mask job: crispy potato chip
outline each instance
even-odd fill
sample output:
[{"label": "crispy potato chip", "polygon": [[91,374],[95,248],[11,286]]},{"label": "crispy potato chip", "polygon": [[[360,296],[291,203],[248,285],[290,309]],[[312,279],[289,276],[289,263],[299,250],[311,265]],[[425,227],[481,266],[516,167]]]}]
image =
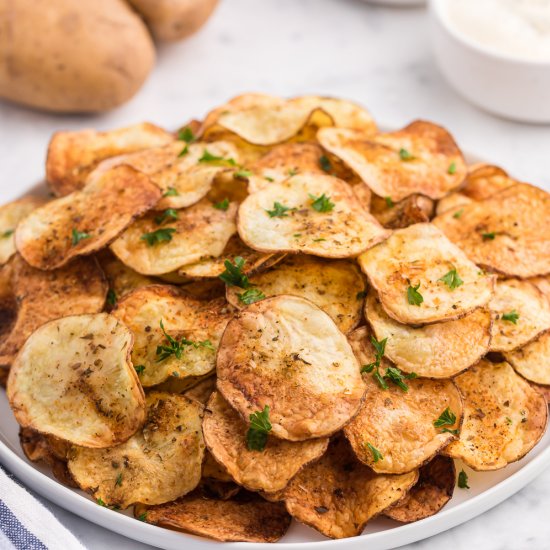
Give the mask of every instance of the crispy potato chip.
[{"label": "crispy potato chip", "polygon": [[461,459],[474,470],[496,470],[522,458],[533,448],[543,435],[546,428],[548,411],[546,401],[540,392],[531,387],[528,382],[519,376],[507,362],[493,363],[482,359],[478,364],[454,379],[464,399],[465,416],[459,440],[450,444],[443,452],[448,456]]},{"label": "crispy potato chip", "polygon": [[36,330],[23,345],[12,366],[8,380],[7,393],[11,407],[19,424],[82,446],[95,448],[108,447],[125,441],[140,428],[145,416],[144,395],[136,373],[130,361],[132,335],[126,327],[110,314],[101,313],[70,316],[48,322]]},{"label": "crispy potato chip", "polygon": [[534,277],[528,280],[537,287],[546,297],[550,302],[550,275],[548,276]]},{"label": "crispy potato chip", "polygon": [[[324,257],[343,258],[356,256],[383,239],[387,237],[388,232],[382,228],[374,218],[364,210],[357,200],[350,186],[343,181],[328,175],[307,174],[294,176],[280,183],[275,183],[249,196],[240,206],[238,218],[238,230],[241,238],[249,247],[266,252],[301,252]],[[289,209],[279,213],[277,203],[280,207]]]},{"label": "crispy potato chip", "polygon": [[532,382],[530,382],[531,387],[532,387],[542,395],[546,400],[549,405],[550,403],[550,386],[536,384]]},{"label": "crispy potato chip", "polygon": [[540,189],[527,184],[517,184],[502,191],[485,200],[471,203],[462,207],[462,213],[457,219],[451,210],[433,219],[433,223],[443,231],[449,239],[462,249],[471,260],[484,268],[507,276],[524,278],[550,273],[550,194]]},{"label": "crispy potato chip", "polygon": [[243,310],[227,326],[220,343],[217,359],[218,389],[233,408],[237,410],[245,420],[249,421],[249,415],[268,407],[273,436],[294,441],[326,436],[336,432],[356,414],[361,404],[365,390],[358,363],[347,340],[327,314],[306,299],[290,296],[277,296],[260,301]]},{"label": "crispy potato chip", "polygon": [[537,384],[550,386],[550,331],[546,331],[535,340],[520,348],[513,351],[508,351],[503,354],[507,362],[511,364],[518,373],[528,380]]},{"label": "crispy potato chip", "polygon": [[207,498],[225,500],[229,500],[236,496],[240,492],[242,488],[232,481],[224,482],[209,478],[205,478],[203,477],[199,485],[199,490],[201,490]]},{"label": "crispy potato chip", "polygon": [[385,511],[384,515],[389,518],[404,523],[408,523],[420,520],[434,515],[442,509],[451,499],[454,491],[456,480],[456,468],[452,459],[442,456],[436,456],[427,464],[420,469],[418,482],[412,488],[401,502]]},{"label": "crispy potato chip", "polygon": [[135,290],[120,300],[112,313],[132,331],[135,340],[132,352],[132,361],[138,372],[142,385],[147,387],[159,384],[172,377],[182,380],[191,377],[192,381],[214,370],[216,363],[216,350],[224,329],[232,315],[232,309],[223,298],[212,301],[202,301],[186,296],[176,288],[165,285],[155,285]]},{"label": "crispy potato chip", "polygon": [[391,200],[386,200],[376,196],[372,196],[371,206],[370,210],[373,216],[385,227],[393,229],[403,228],[416,223],[429,222],[434,210],[434,201],[427,197],[415,194],[404,199],[395,204]]},{"label": "crispy potato chip", "polygon": [[9,331],[4,332],[0,338],[0,365],[10,365],[21,347],[30,335],[40,326],[49,321],[65,316],[100,312],[103,308],[107,291],[107,285],[101,269],[94,258],[77,258],[61,268],[49,271],[42,271],[32,267],[18,255],[11,260],[10,298],[4,304],[6,308],[13,307],[10,318],[14,321],[9,326]]},{"label": "crispy potato chip", "polygon": [[199,484],[205,448],[201,429],[202,411],[201,405],[182,396],[159,392],[151,392],[146,396],[147,414],[144,427],[123,444],[106,449],[88,449],[81,447],[74,447],[69,455],[68,468],[80,488],[91,493],[95,498],[110,506],[118,506],[123,509],[135,503],[160,504],[173,500],[192,491]]},{"label": "crispy potato chip", "polygon": [[524,346],[539,336],[543,332],[550,329],[550,303],[538,288],[529,282],[515,279],[499,280],[496,285],[495,293],[489,305],[495,318],[492,329],[491,351],[508,352]]},{"label": "crispy potato chip", "polygon": [[226,285],[218,278],[213,278],[211,279],[204,279],[188,282],[184,284],[181,284],[180,288],[181,292],[187,296],[202,300],[211,300],[217,298],[225,297]]},{"label": "crispy potato chip", "polygon": [[15,240],[15,230],[20,221],[36,208],[44,204],[45,200],[38,197],[28,196],[4,205],[0,207],[0,265],[4,264],[16,253]]},{"label": "crispy potato chip", "polygon": [[373,286],[378,292],[379,298],[387,314],[399,322],[409,324],[423,324],[457,319],[488,303],[492,295],[494,284],[494,276],[484,274],[459,248],[450,242],[438,228],[430,224],[416,224],[404,229],[397,230],[384,242],[362,254],[359,258],[359,264]]},{"label": "crispy potato chip", "polygon": [[134,512],[135,516],[149,523],[170,529],[186,532],[220,541],[235,542],[273,543],[279,540],[286,532],[291,522],[291,518],[282,503],[269,502],[254,494],[241,492],[234,498],[229,500],[208,498],[202,491],[197,491],[183,498],[167,504],[152,507],[136,506]]},{"label": "crispy potato chip", "polygon": [[[328,313],[342,332],[347,333],[360,323],[362,312],[362,299],[365,289],[365,281],[355,263],[340,260],[328,261],[305,255],[294,255],[287,258],[281,263],[269,270],[250,277],[250,283],[267,297],[286,294],[306,298]],[[234,286],[227,286],[227,301],[240,309],[247,306],[241,297],[245,295],[243,290]]]},{"label": "crispy potato chip", "polygon": [[238,206],[232,202],[226,210],[215,208],[209,200],[204,199],[190,207],[178,211],[178,218],[160,226],[154,219],[158,216],[153,213],[148,214],[132,224],[110,247],[120,260],[137,272],[147,275],[159,275],[169,273],[185,265],[196,263],[205,257],[217,257],[222,254],[231,236],[236,233],[235,216]]},{"label": "crispy potato chip", "polygon": [[[371,375],[366,375],[367,396],[358,414],[344,429],[344,433],[349,441],[358,459],[369,466],[377,473],[400,474],[415,470],[427,462],[451,441],[455,440],[457,436],[451,431],[460,427],[462,412],[462,399],[455,385],[449,380],[435,380],[422,378],[402,379],[400,387],[389,379],[386,383],[387,389],[381,388],[378,381]],[[357,357],[364,366],[375,362],[375,350],[368,338],[369,334],[365,326],[350,334],[350,341]],[[448,408],[454,415],[454,421],[439,427],[433,425]],[[386,376],[390,374],[391,365],[384,359],[380,375]],[[381,456],[372,449],[379,451]]]},{"label": "crispy potato chip", "polygon": [[248,427],[236,411],[232,409],[219,393],[215,392],[211,397],[207,405],[203,425],[204,436],[207,447],[216,460],[221,463],[235,481],[249,490],[272,492],[282,490],[297,472],[308,463],[320,457],[326,450],[329,442],[328,438],[311,439],[306,441],[286,441],[270,436],[265,447],[262,451],[248,449],[247,442]]},{"label": "crispy potato chip", "polygon": [[234,145],[226,142],[198,143],[188,144],[182,141],[176,141],[163,146],[107,159],[101,162],[98,166],[89,176],[87,181],[90,182],[115,166],[125,164],[147,175],[163,192],[163,196],[156,206],[157,211],[168,208],[178,209],[194,204],[204,197],[210,190],[217,175],[239,162],[238,152]]},{"label": "crispy potato chip", "polygon": [[378,341],[386,340],[385,355],[401,369],[405,372],[432,378],[447,378],[455,375],[476,363],[488,352],[491,338],[492,316],[488,309],[480,308],[457,320],[416,327],[401,324],[388,316],[382,307],[375,292],[370,290],[366,304],[365,315]]},{"label": "crispy potato chip", "polygon": [[50,202],[34,211],[21,221],[16,230],[15,236],[17,249],[29,264],[40,269],[54,269],[62,266],[75,256],[90,254],[106,246],[131,224],[132,220],[154,206],[160,197],[160,190],[144,175],[127,166],[118,166],[105,173],[81,190],[59,199]]},{"label": "crispy potato chip", "polygon": [[461,191],[466,196],[475,201],[483,200],[519,182],[509,177],[504,170],[497,166],[479,163],[469,167],[467,176]]},{"label": "crispy potato chip", "polygon": [[418,479],[418,471],[400,475],[385,475],[377,474],[357,460],[345,439],[341,437],[331,443],[327,452],[316,462],[306,467],[295,476],[284,491],[284,499],[287,510],[295,519],[312,527],[329,538],[342,538],[360,535],[367,522],[387,508],[401,500]]},{"label": "crispy potato chip", "polygon": [[459,219],[463,212],[463,206],[474,201],[461,192],[457,191],[449,194],[438,201],[436,208],[436,215],[438,216],[444,213],[452,210],[454,219]]},{"label": "crispy potato chip", "polygon": [[142,150],[167,144],[174,140],[174,136],[162,129],[150,123],[143,123],[107,132],[100,132],[93,130],[83,130],[71,132],[65,131],[55,133],[50,141],[46,163],[46,176],[50,189],[58,196],[63,196],[83,188],[88,175],[100,161],[110,157]]},{"label": "crispy potato chip", "polygon": [[216,387],[216,375],[212,375],[206,377],[202,379],[197,383],[185,391],[184,395],[190,399],[197,401],[205,406]]},{"label": "crispy potato chip", "polygon": [[321,128],[317,135],[318,140],[324,148],[340,158],[361,177],[374,193],[380,197],[390,197],[394,202],[398,202],[410,195],[418,193],[433,199],[438,199],[460,186],[466,175],[467,169],[461,152],[450,134],[443,128],[432,123],[424,121],[415,121],[399,131],[371,136],[366,136],[360,132],[348,129],[332,128]]}]

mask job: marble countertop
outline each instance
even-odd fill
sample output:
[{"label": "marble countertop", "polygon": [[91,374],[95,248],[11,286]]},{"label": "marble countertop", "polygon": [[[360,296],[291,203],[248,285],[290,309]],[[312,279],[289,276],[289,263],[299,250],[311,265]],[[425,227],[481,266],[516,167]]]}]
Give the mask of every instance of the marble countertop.
[{"label": "marble countertop", "polygon": [[[105,129],[147,120],[172,129],[192,117],[201,116],[210,108],[234,95],[247,91],[260,91],[288,96],[306,93],[347,97],[366,105],[382,125],[398,127],[416,118],[432,119],[446,126],[464,149],[504,167],[518,178],[550,189],[549,152],[550,130],[549,126],[528,126],[497,119],[476,109],[456,95],[439,74],[431,54],[426,12],[421,8],[402,9],[375,7],[358,0],[222,0],[219,8],[203,31],[181,44],[160,47],[156,69],[135,99],[114,112],[92,117],[50,115],[0,103],[0,186],[6,198],[19,196],[21,188],[43,179],[46,145],[54,130],[88,127]],[[470,522],[430,539],[404,548],[420,550],[438,548],[498,550],[541,550],[549,547],[550,529],[546,514],[550,508],[550,472],[547,472],[506,502]],[[92,550],[115,547],[119,550],[143,550],[150,548],[107,531],[52,505],[55,514]]]}]

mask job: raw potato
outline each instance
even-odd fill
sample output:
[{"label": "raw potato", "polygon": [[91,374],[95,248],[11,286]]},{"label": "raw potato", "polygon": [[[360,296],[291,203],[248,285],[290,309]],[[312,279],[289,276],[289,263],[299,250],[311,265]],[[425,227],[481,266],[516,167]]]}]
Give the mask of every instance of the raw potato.
[{"label": "raw potato", "polygon": [[[431,224],[416,224],[404,229],[397,230],[384,242],[362,254],[359,258],[359,264],[368,277],[371,284],[378,292],[379,298],[387,314],[398,322],[408,324],[424,324],[457,319],[488,303],[493,292],[494,276],[484,274],[461,250],[447,239],[443,233]],[[453,288],[440,279],[454,269],[463,283]],[[409,288],[416,289],[424,300],[418,305],[409,302]]]},{"label": "raw potato", "polygon": [[419,470],[419,481],[412,488],[401,502],[385,511],[384,515],[389,518],[404,523],[408,523],[420,520],[436,514],[449,502],[453,495],[456,481],[456,468],[452,459],[442,456],[437,456]]},{"label": "raw potato", "polygon": [[130,4],[139,12],[156,40],[169,42],[181,40],[194,33],[206,22],[218,4],[218,0],[129,0]]},{"label": "raw potato", "polygon": [[63,196],[83,188],[89,175],[102,160],[168,144],[174,141],[174,136],[161,128],[150,123],[139,123],[131,126],[104,132],[92,130],[68,131],[56,132],[49,143],[46,165],[46,176],[48,184],[53,193],[58,196]]},{"label": "raw potato", "polygon": [[70,315],[99,313],[104,307],[107,285],[102,272],[95,258],[77,258],[62,268],[46,272],[31,267],[17,254],[10,263],[10,303],[15,320],[8,331],[0,337],[0,365],[10,365],[21,347],[32,333],[39,327],[49,321]]},{"label": "raw potato", "polygon": [[17,249],[26,261],[33,266],[45,270],[55,269],[64,265],[74,256],[90,254],[105,247],[129,226],[134,218],[144,213],[156,204],[160,197],[160,190],[144,175],[127,166],[118,166],[105,173],[82,190],[52,201],[34,211],[21,221],[16,230],[15,237]]},{"label": "raw potato", "polygon": [[274,437],[296,441],[331,435],[341,429],[358,411],[364,396],[365,386],[360,373],[360,367],[345,337],[326,313],[305,299],[291,296],[277,296],[260,301],[243,310],[227,326],[219,347],[217,361],[218,389],[229,403],[248,423],[250,414],[263,410],[266,405],[270,408],[269,417]]},{"label": "raw potato", "polygon": [[[394,202],[398,202],[410,195],[418,193],[433,199],[440,199],[461,185],[466,175],[467,169],[461,152],[450,134],[443,128],[432,123],[418,120],[396,132],[366,136],[361,132],[348,129],[324,128],[318,132],[318,140],[324,148],[340,158],[361,177],[374,193],[380,197],[390,197]],[[411,158],[403,158],[405,154]]]},{"label": "raw potato", "polygon": [[219,541],[269,543],[277,542],[286,532],[292,520],[282,503],[269,502],[252,493],[240,493],[237,498],[228,500],[212,499],[199,490],[186,497],[164,505],[152,507],[136,506],[134,514],[148,523],[167,528],[190,533]]},{"label": "raw potato", "polygon": [[[227,210],[216,209],[209,200],[204,199],[190,207],[179,211],[178,219],[159,226],[155,220],[156,214],[149,214],[132,224],[110,247],[120,260],[136,271],[145,275],[160,275],[172,272],[185,265],[196,263],[206,257],[217,257],[221,256],[231,236],[236,233],[235,216],[238,206],[231,202]],[[165,241],[150,245],[142,237],[146,234],[169,228],[175,229],[169,242]]]},{"label": "raw potato", "polygon": [[306,467],[290,482],[283,495],[288,512],[297,520],[314,528],[326,536],[335,539],[360,535],[368,521],[390,506],[399,502],[418,479],[418,472],[414,471],[403,475],[384,475],[376,474],[369,468],[358,461],[344,438],[337,438],[320,460]]},{"label": "raw potato", "polygon": [[[216,363],[216,350],[223,332],[231,316],[231,309],[223,298],[210,301],[202,301],[186,296],[175,287],[164,285],[156,285],[137,289],[120,300],[113,314],[131,330],[135,340],[132,352],[132,361],[135,366],[144,367],[139,374],[142,385],[147,387],[159,384],[166,381],[171,377],[184,381],[189,377],[192,381],[213,371]],[[181,358],[173,354],[161,360],[162,352],[158,351],[158,346],[168,346],[169,343],[160,326],[161,320],[167,334],[179,342],[184,338],[196,344],[182,345]]]},{"label": "raw potato", "polygon": [[2,55],[0,66],[0,96],[25,105],[50,111],[69,113],[94,112],[109,110],[125,102],[137,92],[153,67],[155,56],[154,44],[143,22],[123,0],[97,0],[91,3],[78,0],[50,0],[38,6],[33,0],[20,0],[3,4],[1,16],[7,28],[0,36],[0,51]]},{"label": "raw potato", "polygon": [[526,381],[514,372],[513,368],[507,363],[492,363],[482,359],[478,364],[454,379],[464,399],[464,407],[465,415],[459,440],[452,443],[443,452],[453,458],[458,458],[475,470],[479,471],[500,469],[524,456],[533,448],[543,435],[546,428],[548,411],[546,399]]},{"label": "raw potato", "polygon": [[[429,222],[434,210],[434,201],[431,199],[422,195],[411,195],[395,204],[379,197],[375,196],[372,199],[370,209],[372,214],[384,227],[394,229],[403,228],[416,223],[420,223]],[[360,187],[366,188],[365,184]]]},{"label": "raw potato", "polygon": [[511,279],[497,282],[494,295],[489,305],[495,317],[492,329],[491,351],[508,352],[524,346],[534,339],[543,332],[550,329],[550,303],[538,288],[526,281]]},{"label": "raw potato", "polygon": [[464,205],[459,218],[454,217],[454,213],[450,211],[434,218],[433,223],[443,231],[451,241],[461,248],[470,259],[484,268],[509,277],[527,278],[550,273],[550,194],[541,189],[525,184],[516,184],[484,200]]},{"label": "raw potato", "polygon": [[109,447],[126,441],[141,427],[145,416],[144,394],[130,359],[133,338],[129,330],[111,315],[102,313],[70,316],[48,322],[35,331],[23,345],[12,366],[8,380],[7,393],[11,407],[19,424],[84,447],[98,448]]},{"label": "raw potato", "polygon": [[236,411],[232,409],[219,393],[215,391],[207,404],[203,427],[204,436],[207,447],[216,460],[221,463],[237,483],[252,491],[276,492],[284,489],[297,472],[307,464],[319,458],[326,450],[329,442],[328,437],[294,442],[269,437],[264,451],[248,450],[246,434],[249,428]]},{"label": "raw potato", "polygon": [[151,392],[146,397],[147,413],[145,423],[140,431],[125,443],[106,449],[90,449],[75,447],[70,451],[68,465],[70,472],[81,489],[89,492],[98,500],[109,506],[118,506],[123,509],[135,503],[160,504],[171,501],[192,491],[200,481],[205,448],[201,429],[202,411],[201,405],[182,396],[159,392]]},{"label": "raw potato", "polygon": [[483,200],[519,182],[509,177],[504,170],[497,166],[485,164],[477,164],[469,167],[468,174],[461,191],[466,196],[475,201]]},{"label": "raw potato", "polygon": [[503,353],[505,358],[513,367],[518,373],[528,380],[538,384],[550,386],[550,331],[546,331],[535,340],[516,350]]},{"label": "raw potato", "polygon": [[[404,380],[409,391],[404,391],[390,381],[386,381],[389,389],[383,390],[371,374],[366,374],[367,394],[364,402],[357,416],[343,430],[357,458],[378,473],[391,474],[401,474],[415,470],[427,462],[458,436],[444,429],[454,430],[460,428],[462,413],[462,400],[459,392],[451,380],[435,380],[420,378]],[[367,337],[369,332],[363,326],[349,337],[355,353],[362,365],[367,365],[375,361],[375,351]],[[434,423],[447,408],[457,417],[453,424],[435,428]],[[381,375],[385,373],[390,364],[384,360],[381,365]],[[382,454],[381,458],[375,457],[369,443]]]},{"label": "raw potato", "polygon": [[401,324],[389,317],[381,306],[375,292],[370,290],[366,304],[365,315],[378,341],[387,338],[385,355],[401,369],[405,372],[432,378],[447,378],[455,375],[476,363],[488,352],[491,339],[492,316],[488,309],[480,308],[457,320],[416,327]]},{"label": "raw potato", "polygon": [[[251,248],[266,252],[301,252],[323,257],[336,258],[354,257],[387,237],[388,231],[384,230],[372,216],[366,212],[358,202],[350,186],[342,180],[326,175],[306,174],[294,176],[280,183],[273,183],[246,198],[240,206],[238,218],[238,231],[241,238]],[[314,199],[325,195],[334,205],[333,209],[327,212],[317,211],[312,206]],[[286,212],[286,216],[270,216],[266,210],[274,210],[276,202],[294,210]]]},{"label": "raw potato", "polygon": [[0,265],[4,264],[16,253],[15,240],[15,230],[19,222],[37,207],[43,204],[45,200],[38,197],[29,196],[12,202],[0,207]]},{"label": "raw potato", "polygon": [[[354,263],[339,260],[333,261],[326,261],[314,257],[302,255],[292,255],[271,269],[250,278],[250,283],[268,297],[284,294],[298,296],[309,300],[328,313],[342,332],[347,333],[358,325],[361,319],[362,311],[362,296],[365,290],[365,283],[359,269]],[[237,287],[227,286],[227,301],[238,308],[246,307],[239,297],[244,291]]]}]

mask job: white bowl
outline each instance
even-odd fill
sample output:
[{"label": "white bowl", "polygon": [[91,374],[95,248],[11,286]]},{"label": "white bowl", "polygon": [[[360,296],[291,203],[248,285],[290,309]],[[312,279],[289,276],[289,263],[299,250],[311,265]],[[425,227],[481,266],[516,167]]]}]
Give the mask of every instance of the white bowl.
[{"label": "white bowl", "polygon": [[517,59],[488,49],[460,33],[449,23],[446,13],[447,0],[430,0],[429,7],[433,48],[440,70],[452,86],[463,96],[475,105],[494,114],[514,120],[533,123],[550,123],[550,62]]}]

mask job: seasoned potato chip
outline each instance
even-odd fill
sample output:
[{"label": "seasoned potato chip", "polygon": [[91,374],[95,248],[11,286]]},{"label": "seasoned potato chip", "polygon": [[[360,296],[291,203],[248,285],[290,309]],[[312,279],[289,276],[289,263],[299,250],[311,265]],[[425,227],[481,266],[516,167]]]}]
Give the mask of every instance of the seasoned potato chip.
[{"label": "seasoned potato chip", "polygon": [[45,201],[38,197],[29,196],[12,202],[0,207],[0,265],[4,264],[16,253],[15,240],[15,230],[20,221],[36,208],[42,205]]},{"label": "seasoned potato chip", "polygon": [[526,381],[514,372],[513,368],[506,362],[494,363],[482,359],[478,364],[454,379],[464,399],[465,416],[459,440],[450,444],[443,452],[448,456],[461,459],[474,470],[494,470],[505,467],[509,463],[519,460],[531,450],[544,434],[547,422],[547,403],[543,396]]},{"label": "seasoned potato chip", "polygon": [[197,401],[205,406],[216,387],[216,375],[212,375],[206,377],[202,379],[196,384],[191,387],[184,392],[184,395],[190,399]]},{"label": "seasoned potato chip", "polygon": [[206,449],[204,462],[203,463],[202,474],[203,478],[208,478],[213,479],[218,481],[227,482],[233,481],[233,479],[225,469],[218,463],[207,449]]},{"label": "seasoned potato chip", "polygon": [[416,327],[402,324],[389,317],[382,307],[375,292],[370,290],[366,304],[365,315],[378,341],[387,340],[385,347],[385,355],[405,372],[432,378],[447,378],[455,375],[476,363],[488,352],[491,338],[492,316],[488,309],[480,308],[457,320]]},{"label": "seasoned potato chip", "polygon": [[358,202],[350,186],[343,181],[328,175],[305,174],[294,176],[280,183],[274,183],[250,196],[240,205],[238,219],[238,230],[241,238],[249,247],[266,252],[302,252],[324,257],[343,258],[356,256],[386,237],[388,233],[378,223]]},{"label": "seasoned potato chip", "polygon": [[157,215],[150,213],[134,223],[110,246],[118,258],[137,272],[147,275],[159,275],[169,273],[185,265],[195,263],[206,257],[217,257],[221,255],[232,235],[236,233],[235,216],[238,206],[231,202],[226,210],[215,208],[209,200],[203,199],[191,207],[179,210],[177,219],[167,221],[165,225],[159,225],[155,219]]},{"label": "seasoned potato chip", "polygon": [[461,192],[453,192],[439,200],[437,204],[436,211],[436,215],[438,216],[444,213],[452,210],[454,219],[459,219],[463,212],[463,206],[474,201],[468,197]]},{"label": "seasoned potato chip", "polygon": [[273,436],[296,441],[329,435],[337,431],[356,414],[361,404],[365,390],[358,363],[347,340],[327,314],[306,299],[290,296],[277,296],[260,301],[243,310],[227,326],[220,343],[217,359],[218,388],[227,401],[248,421],[249,415],[268,407]]},{"label": "seasoned potato chip", "polygon": [[8,380],[7,393],[11,407],[19,424],[82,446],[95,448],[108,447],[125,441],[140,428],[145,416],[144,395],[136,373],[130,361],[132,338],[130,331],[114,317],[107,313],[70,316],[48,322],[36,330],[23,345],[12,366]]},{"label": "seasoned potato chip", "polygon": [[461,191],[466,196],[475,201],[483,200],[519,182],[509,177],[504,170],[497,166],[480,163],[469,167],[467,176]]},{"label": "seasoned potato chip", "polygon": [[100,132],[92,130],[66,131],[55,133],[50,142],[46,164],[46,177],[51,190],[58,196],[64,196],[83,187],[89,174],[100,161],[110,157],[142,150],[167,144],[174,140],[174,136],[162,129],[150,123],[143,123],[107,132]]},{"label": "seasoned potato chip", "polygon": [[386,200],[376,196],[372,196],[371,206],[370,210],[373,216],[385,227],[393,229],[403,228],[416,223],[429,222],[434,209],[434,201],[427,197],[418,194],[412,195],[394,204],[391,200]]},{"label": "seasoned potato chip", "polygon": [[438,199],[460,186],[466,175],[467,169],[462,154],[450,134],[443,128],[432,123],[424,121],[415,121],[399,131],[371,136],[366,136],[360,132],[348,129],[332,128],[321,128],[317,135],[318,140],[324,148],[340,158],[361,177],[374,193],[380,197],[388,197],[396,203],[412,194],[418,193],[433,199]]},{"label": "seasoned potato chip", "polygon": [[342,538],[360,535],[368,521],[390,506],[400,501],[417,481],[419,472],[415,471],[400,475],[385,475],[377,474],[357,460],[344,438],[338,438],[331,443],[327,452],[317,461],[306,467],[293,478],[283,493],[287,510],[295,519],[312,527],[329,538]]},{"label": "seasoned potato chip", "polygon": [[507,362],[509,362],[518,373],[528,380],[537,384],[550,386],[550,331],[546,331],[535,340],[520,348],[513,351],[508,351],[503,354]]},{"label": "seasoned potato chip", "polygon": [[240,542],[272,543],[278,541],[286,532],[291,522],[291,518],[282,503],[269,502],[252,493],[240,494],[235,498],[228,500],[210,498],[201,491],[195,492],[174,502],[155,507],[135,506],[135,516],[149,523],[166,528],[187,532],[219,541]]},{"label": "seasoned potato chip", "polygon": [[530,382],[531,387],[532,387],[542,395],[546,400],[549,405],[550,403],[550,386],[545,385],[541,385]]},{"label": "seasoned potato chip", "polygon": [[[350,443],[358,459],[372,468],[376,473],[401,474],[417,469],[429,460],[457,436],[452,432],[460,427],[462,412],[462,402],[460,394],[452,381],[418,378],[406,379],[385,360],[381,364],[382,369],[374,371],[376,375],[384,376],[383,384],[388,387],[383,389],[373,375],[366,375],[367,396],[357,416],[344,428],[344,432]],[[353,332],[349,339],[357,357],[364,366],[374,363],[376,358],[375,350],[368,338],[367,328],[363,327]],[[438,426],[438,421],[446,411],[451,411],[447,422]]]},{"label": "seasoned potato chip", "polygon": [[69,455],[68,467],[70,472],[81,489],[89,492],[97,499],[110,506],[118,506],[123,509],[135,503],[158,504],[171,501],[192,491],[199,484],[205,448],[201,429],[202,411],[201,405],[182,396],[159,392],[151,392],[146,396],[147,414],[143,428],[123,444],[105,449],[89,449],[74,446]]},{"label": "seasoned potato chip", "polygon": [[202,300],[209,300],[223,297],[225,296],[226,286],[219,278],[212,278],[210,279],[204,279],[181,284],[180,291],[187,296]]},{"label": "seasoned potato chip", "polygon": [[4,305],[13,307],[12,314],[15,318],[9,329],[0,338],[0,365],[10,365],[21,347],[30,335],[39,327],[47,322],[64,316],[100,312],[103,308],[107,291],[107,286],[102,271],[94,258],[77,258],[61,268],[49,271],[42,271],[32,267],[18,255],[11,260],[10,301]]},{"label": "seasoned potato chip", "polygon": [[108,171],[81,190],[51,202],[35,210],[19,223],[15,235],[17,249],[29,264],[40,269],[54,269],[65,264],[73,257],[92,253],[106,246],[131,224],[132,220],[154,206],[160,197],[160,189],[144,175],[127,166],[118,166]]},{"label": "seasoned potato chip", "polygon": [[[355,263],[340,260],[328,261],[305,255],[294,255],[287,258],[272,269],[250,277],[250,283],[266,297],[286,294],[306,298],[328,313],[342,332],[347,333],[359,324],[361,318],[362,298],[365,288],[365,283],[361,274]],[[245,307],[247,302],[246,293],[240,288],[233,286],[227,286],[227,300],[233,305],[240,308]]]},{"label": "seasoned potato chip", "polygon": [[456,468],[452,459],[442,456],[436,456],[427,464],[420,469],[418,482],[412,488],[401,502],[385,511],[384,515],[389,518],[403,523],[408,523],[420,520],[433,515],[440,511],[450,500],[454,491],[456,480]]},{"label": "seasoned potato chip", "polygon": [[204,438],[210,452],[223,466],[237,483],[250,490],[272,492],[282,490],[302,467],[321,456],[326,450],[329,442],[328,438],[311,439],[306,441],[287,441],[271,437],[262,451],[248,449],[247,436],[248,427],[236,411],[232,409],[219,393],[215,392],[211,397],[207,405],[203,425]]},{"label": "seasoned potato chip", "polygon": [[202,301],[186,296],[176,288],[165,285],[156,285],[138,289],[122,298],[112,313],[132,331],[135,340],[132,352],[132,361],[138,372],[142,385],[147,387],[159,384],[172,377],[183,380],[209,374],[216,366],[216,350],[224,329],[232,315],[231,309],[223,298],[210,301]]},{"label": "seasoned potato chip", "polygon": [[416,224],[404,229],[397,230],[384,242],[362,254],[359,258],[359,264],[368,277],[371,284],[377,290],[382,305],[389,316],[402,323],[411,324],[422,324],[457,319],[488,303],[493,292],[494,276],[484,274],[459,248],[450,242],[440,230],[430,224]]},{"label": "seasoned potato chip", "polygon": [[543,332],[550,329],[550,303],[538,288],[529,282],[515,279],[497,281],[494,295],[489,305],[495,317],[492,329],[491,351],[507,352],[526,345]]},{"label": "seasoned potato chip", "polygon": [[451,241],[461,248],[472,261],[485,268],[507,276],[524,278],[550,273],[550,194],[540,189],[527,184],[517,184],[494,195],[485,200],[471,203],[463,206],[461,215],[457,218],[451,210],[433,219],[433,223],[441,229]]},{"label": "seasoned potato chip", "polygon": [[528,280],[537,287],[546,297],[550,302],[550,275],[543,277],[534,277]]}]

